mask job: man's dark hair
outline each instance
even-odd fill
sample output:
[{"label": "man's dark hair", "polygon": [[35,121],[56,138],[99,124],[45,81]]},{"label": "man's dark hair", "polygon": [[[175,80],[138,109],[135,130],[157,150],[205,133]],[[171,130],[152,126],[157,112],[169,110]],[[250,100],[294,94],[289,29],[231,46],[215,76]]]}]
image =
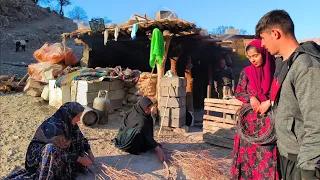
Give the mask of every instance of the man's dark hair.
[{"label": "man's dark hair", "polygon": [[255,31],[256,38],[260,38],[260,34],[264,31],[268,29],[270,29],[276,26],[278,26],[282,30],[284,34],[290,34],[294,36],[294,24],[291,18],[287,12],[283,10],[272,10],[266,14],[261,18],[256,26]]}]

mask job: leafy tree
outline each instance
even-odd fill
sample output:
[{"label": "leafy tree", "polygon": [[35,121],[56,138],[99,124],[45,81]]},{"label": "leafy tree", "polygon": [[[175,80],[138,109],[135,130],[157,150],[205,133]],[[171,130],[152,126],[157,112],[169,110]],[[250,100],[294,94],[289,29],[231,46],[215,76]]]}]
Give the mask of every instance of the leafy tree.
[{"label": "leafy tree", "polygon": [[239,31],[241,35],[249,35],[248,31],[244,29],[240,29]]},{"label": "leafy tree", "polygon": [[[214,29],[209,33],[212,34],[223,34],[225,33],[227,29],[235,29],[235,27],[233,26],[218,26],[218,27]],[[242,35],[247,35],[249,34],[247,30],[241,29],[239,29],[239,33]]]},{"label": "leafy tree", "polygon": [[87,21],[88,19],[87,13],[86,12],[83,8],[79,6],[75,6],[72,10],[68,12],[68,17],[75,20],[82,21]]},{"label": "leafy tree", "polygon": [[71,0],[57,0],[58,4],[60,8],[59,13],[61,16],[64,16],[63,7],[65,7],[69,5],[71,5]]},{"label": "leafy tree", "polygon": [[102,19],[104,19],[104,23],[107,24],[113,22],[106,16]]},{"label": "leafy tree", "polygon": [[218,26],[217,28],[213,29],[211,33],[214,34],[224,34],[227,29],[236,29],[232,26]]}]

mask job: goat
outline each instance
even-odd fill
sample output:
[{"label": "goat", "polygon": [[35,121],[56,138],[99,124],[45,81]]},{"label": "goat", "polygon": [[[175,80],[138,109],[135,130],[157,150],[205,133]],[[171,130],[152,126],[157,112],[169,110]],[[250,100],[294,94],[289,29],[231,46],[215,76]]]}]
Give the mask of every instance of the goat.
[{"label": "goat", "polygon": [[24,52],[25,50],[26,44],[30,41],[28,40],[14,40],[14,42],[16,46],[16,52],[18,52],[20,47],[21,47]]}]

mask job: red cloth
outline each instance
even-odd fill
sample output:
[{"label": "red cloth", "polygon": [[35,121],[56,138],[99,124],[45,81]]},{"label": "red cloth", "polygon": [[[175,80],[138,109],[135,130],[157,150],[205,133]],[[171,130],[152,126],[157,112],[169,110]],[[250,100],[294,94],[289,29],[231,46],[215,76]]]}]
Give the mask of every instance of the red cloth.
[{"label": "red cloth", "polygon": [[261,40],[253,40],[247,45],[249,46],[253,46],[257,48],[257,49],[262,55],[264,63],[261,67],[255,67],[253,64],[245,68],[244,70],[246,73],[250,82],[250,88],[253,93],[252,96],[256,96],[261,102],[264,101],[268,100],[269,93],[271,86],[275,69],[275,57],[270,54],[263,46],[262,48]]}]

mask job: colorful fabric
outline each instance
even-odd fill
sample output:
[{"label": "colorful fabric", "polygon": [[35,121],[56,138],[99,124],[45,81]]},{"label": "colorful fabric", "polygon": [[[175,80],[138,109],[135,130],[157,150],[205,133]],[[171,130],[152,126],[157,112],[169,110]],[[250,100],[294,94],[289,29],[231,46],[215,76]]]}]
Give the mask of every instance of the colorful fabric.
[{"label": "colorful fabric", "polygon": [[122,70],[121,66],[118,66],[113,69],[113,73],[109,74],[111,75],[119,77],[117,78],[123,80],[124,82],[137,83],[139,80],[141,72],[138,70],[132,70],[128,68],[124,70]]},{"label": "colorful fabric", "polygon": [[164,40],[163,36],[161,32],[158,28],[156,28],[153,30],[151,43],[150,56],[149,64],[151,68],[154,68],[156,63],[159,65],[162,65],[162,62],[165,51],[164,48]]},{"label": "colorful fabric", "polygon": [[138,25],[137,24],[133,24],[132,28],[131,37],[133,41],[136,37],[136,33],[138,29]]},{"label": "colorful fabric", "polygon": [[57,110],[55,114],[40,125],[29,145],[26,155],[25,166],[26,170],[21,170],[10,175],[8,178],[17,180],[24,179],[75,179],[75,172],[86,169],[84,167],[76,162],[77,158],[89,152],[90,148],[87,140],[83,135],[78,125],[72,125],[71,121],[78,113],[83,112],[84,108],[78,103],[75,102],[66,103]]},{"label": "colorful fabric", "polygon": [[138,70],[132,70],[128,68],[124,70],[120,67],[122,66],[118,66],[114,68],[93,69],[89,68],[81,71],[77,71],[66,75],[62,75],[57,78],[56,83],[56,87],[60,87],[64,85],[69,84],[74,80],[84,80],[88,81],[95,80],[102,78],[113,79],[120,79],[124,81],[124,82],[137,83],[139,79],[141,72]]},{"label": "colorful fabric", "polygon": [[[267,179],[281,179],[280,177],[278,162],[278,152],[275,140],[274,123],[269,116],[256,113],[253,111],[250,105],[250,98],[252,94],[250,83],[251,83],[245,71],[243,70],[240,75],[239,83],[234,96],[239,100],[243,102],[243,104],[240,110],[240,121],[236,128],[236,133],[234,137],[233,161],[231,171],[231,179],[250,179],[254,180]],[[245,135],[243,137],[239,134]]]},{"label": "colorful fabric", "polygon": [[266,49],[262,47],[261,42],[261,40],[253,40],[247,45],[249,46],[253,46],[258,49],[258,50],[262,55],[264,63],[261,67],[256,67],[253,65],[248,66],[244,69],[247,75],[249,80],[251,83],[250,87],[254,97],[255,95],[260,101],[264,101],[268,100],[267,96],[269,95],[270,87],[271,89],[271,84],[273,79],[273,75],[275,70],[275,59]]},{"label": "colorful fabric", "polygon": [[73,72],[65,75],[60,75],[56,80],[56,86],[59,87],[64,86],[62,85],[70,84],[75,77],[79,75],[81,71],[75,71],[77,72]]}]

